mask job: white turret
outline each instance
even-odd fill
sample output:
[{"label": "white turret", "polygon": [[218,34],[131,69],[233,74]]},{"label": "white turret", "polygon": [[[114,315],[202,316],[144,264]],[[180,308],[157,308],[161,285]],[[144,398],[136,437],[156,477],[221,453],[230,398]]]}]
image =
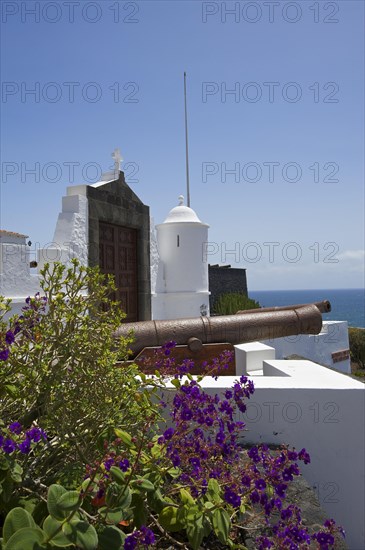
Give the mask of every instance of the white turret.
[{"label": "white turret", "polygon": [[159,262],[155,292],[152,296],[153,319],[167,319],[197,317],[201,315],[209,315],[209,293],[208,264],[203,253],[204,247],[208,240],[208,225],[200,221],[195,211],[183,204],[184,197],[179,196],[179,205],[172,209],[163,223],[156,226],[159,255]]}]

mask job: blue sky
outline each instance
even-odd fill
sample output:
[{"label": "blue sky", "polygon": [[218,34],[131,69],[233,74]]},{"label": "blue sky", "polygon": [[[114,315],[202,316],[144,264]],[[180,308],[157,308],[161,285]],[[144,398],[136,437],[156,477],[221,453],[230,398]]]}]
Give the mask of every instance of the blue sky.
[{"label": "blue sky", "polygon": [[165,1],[32,2],[34,1],[2,1],[1,228],[28,234],[35,248],[51,243],[62,196],[70,184],[93,183],[100,172],[112,168],[112,149],[120,146],[129,185],[150,208],[155,223],[160,223],[185,191],[185,161],[183,92],[183,71],[188,75],[188,95],[191,205],[203,221],[210,224],[208,262],[247,268],[249,290],[362,287],[364,283],[364,5],[362,1],[233,2]]}]

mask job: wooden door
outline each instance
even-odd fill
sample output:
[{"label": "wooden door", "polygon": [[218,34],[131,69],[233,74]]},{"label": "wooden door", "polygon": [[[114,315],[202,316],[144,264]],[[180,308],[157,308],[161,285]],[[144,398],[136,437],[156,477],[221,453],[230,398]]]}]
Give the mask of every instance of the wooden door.
[{"label": "wooden door", "polygon": [[99,264],[102,273],[114,275],[117,291],[112,298],[121,302],[121,306],[127,315],[125,322],[132,322],[138,320],[138,298],[137,275],[137,230],[135,229],[102,222],[99,222]]}]

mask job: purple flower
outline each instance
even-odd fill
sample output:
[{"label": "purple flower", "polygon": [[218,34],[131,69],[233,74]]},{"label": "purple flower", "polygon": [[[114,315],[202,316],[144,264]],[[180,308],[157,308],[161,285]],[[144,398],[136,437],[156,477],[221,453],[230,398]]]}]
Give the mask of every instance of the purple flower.
[{"label": "purple flower", "polygon": [[262,537],[258,542],[259,542],[259,550],[264,550],[273,547],[273,543],[266,537]]},{"label": "purple flower", "polygon": [[127,536],[124,542],[124,550],[133,550],[137,547],[138,543],[138,542],[134,534],[132,534]]},{"label": "purple flower", "polygon": [[119,467],[123,472],[127,471],[130,465],[129,461],[128,459],[124,459],[119,462]]},{"label": "purple flower", "polygon": [[13,422],[13,423],[9,425],[9,429],[12,433],[19,434],[21,433],[22,429],[22,427],[20,423],[18,422]]},{"label": "purple flower", "polygon": [[184,408],[181,414],[182,421],[183,420],[190,420],[192,417],[192,413],[190,409]]},{"label": "purple flower", "polygon": [[194,470],[196,470],[200,468],[200,462],[199,458],[195,457],[193,457],[189,459],[190,463],[192,466]]},{"label": "purple flower", "polygon": [[290,468],[285,468],[282,475],[284,481],[289,481],[293,480],[293,476]]},{"label": "purple flower", "polygon": [[234,507],[239,507],[241,503],[241,499],[239,495],[232,490],[228,488],[226,488],[224,494],[224,499],[227,503],[232,505]]},{"label": "purple flower", "polygon": [[3,444],[3,449],[6,454],[10,454],[16,449],[16,445],[14,441],[10,439],[6,439]]},{"label": "purple flower", "polygon": [[8,359],[9,355],[9,350],[10,349],[6,348],[1,351],[0,352],[0,360],[2,361],[6,361]]},{"label": "purple flower", "polygon": [[164,432],[163,436],[165,440],[170,440],[172,437],[174,433],[174,429],[171,427]]},{"label": "purple flower", "polygon": [[153,532],[148,528],[144,526],[141,526],[140,530],[136,530],[131,534],[127,536],[124,542],[124,550],[134,550],[139,544],[147,547],[155,543],[155,537]]},{"label": "purple flower", "polygon": [[6,333],[5,339],[7,344],[10,345],[14,342],[15,339],[14,334],[11,330],[8,330]]},{"label": "purple flower", "polygon": [[277,495],[281,498],[285,498],[286,494],[285,492],[287,488],[287,484],[283,483],[280,484],[279,484],[275,487],[275,491]]},{"label": "purple flower", "polygon": [[286,520],[292,517],[293,513],[293,511],[291,507],[290,506],[287,508],[282,510],[281,513],[281,518],[284,520]]},{"label": "purple flower", "polygon": [[305,448],[304,448],[299,452],[298,457],[299,459],[304,461],[305,464],[309,464],[311,460],[309,455]]},{"label": "purple flower", "polygon": [[241,479],[242,485],[249,488],[251,485],[251,479],[249,475],[245,474],[244,474]]},{"label": "purple flower", "polygon": [[143,537],[141,540],[142,544],[147,545],[145,546],[152,545],[155,543],[155,537],[153,531],[148,528],[144,526],[142,526],[140,530],[143,535]]},{"label": "purple flower", "polygon": [[254,446],[249,450],[247,454],[253,461],[253,462],[258,463],[260,460],[258,449],[258,448]]},{"label": "purple flower", "polygon": [[255,486],[258,490],[262,490],[266,488],[266,483],[263,479],[259,479],[255,481]]},{"label": "purple flower", "polygon": [[174,467],[178,467],[180,465],[181,461],[180,457],[177,453],[173,455],[172,454],[171,459],[172,463]]},{"label": "purple flower", "polygon": [[225,436],[223,432],[218,432],[218,434],[216,436],[216,443],[218,444],[222,444],[224,442],[225,438]]},{"label": "purple flower", "polygon": [[258,503],[260,501],[260,497],[259,493],[255,490],[250,494],[250,498],[253,504],[254,503]]},{"label": "purple flower", "polygon": [[25,439],[23,442],[18,445],[18,448],[22,454],[27,454],[30,452],[31,446],[31,442],[29,439]]},{"label": "purple flower", "polygon": [[44,431],[41,429],[37,427],[34,427],[32,428],[26,432],[26,437],[35,442],[39,442],[42,436],[45,440],[47,436]]},{"label": "purple flower", "polygon": [[107,459],[104,463],[104,466],[107,471],[110,471],[111,466],[113,466],[115,462],[113,458],[111,458]]}]

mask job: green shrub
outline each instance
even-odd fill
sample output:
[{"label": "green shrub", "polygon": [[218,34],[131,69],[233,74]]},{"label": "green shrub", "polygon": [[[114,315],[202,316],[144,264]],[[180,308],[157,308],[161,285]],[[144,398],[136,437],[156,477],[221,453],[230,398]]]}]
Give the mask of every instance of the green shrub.
[{"label": "green shrub", "polygon": [[10,348],[7,360],[0,363],[0,397],[2,405],[2,419],[6,425],[18,420],[26,430],[34,423],[44,429],[51,440],[44,452],[43,460],[29,465],[31,475],[40,481],[48,484],[58,480],[65,481],[84,471],[85,464],[95,460],[101,450],[96,447],[99,436],[115,426],[127,425],[131,428],[140,426],[146,421],[143,402],[134,398],[140,387],[136,377],[138,367],[131,365],[115,368],[116,361],[127,357],[127,341],[116,342],[112,335],[125,316],[117,303],[109,301],[108,297],[114,288],[114,283],[99,272],[97,268],[84,268],[75,261],[70,269],[56,263],[52,268],[47,265],[42,273],[43,278],[41,286],[45,295],[28,298],[21,318],[13,317],[7,334],[13,333],[16,337]]},{"label": "green shrub", "polygon": [[349,328],[349,341],[350,347],[351,361],[357,363],[361,368],[365,369],[365,329],[359,328]]},{"label": "green shrub", "polygon": [[213,313],[219,315],[232,315],[236,313],[241,310],[255,309],[260,308],[260,304],[256,301],[246,296],[245,294],[237,292],[235,293],[227,293],[220,295],[213,305]]}]

